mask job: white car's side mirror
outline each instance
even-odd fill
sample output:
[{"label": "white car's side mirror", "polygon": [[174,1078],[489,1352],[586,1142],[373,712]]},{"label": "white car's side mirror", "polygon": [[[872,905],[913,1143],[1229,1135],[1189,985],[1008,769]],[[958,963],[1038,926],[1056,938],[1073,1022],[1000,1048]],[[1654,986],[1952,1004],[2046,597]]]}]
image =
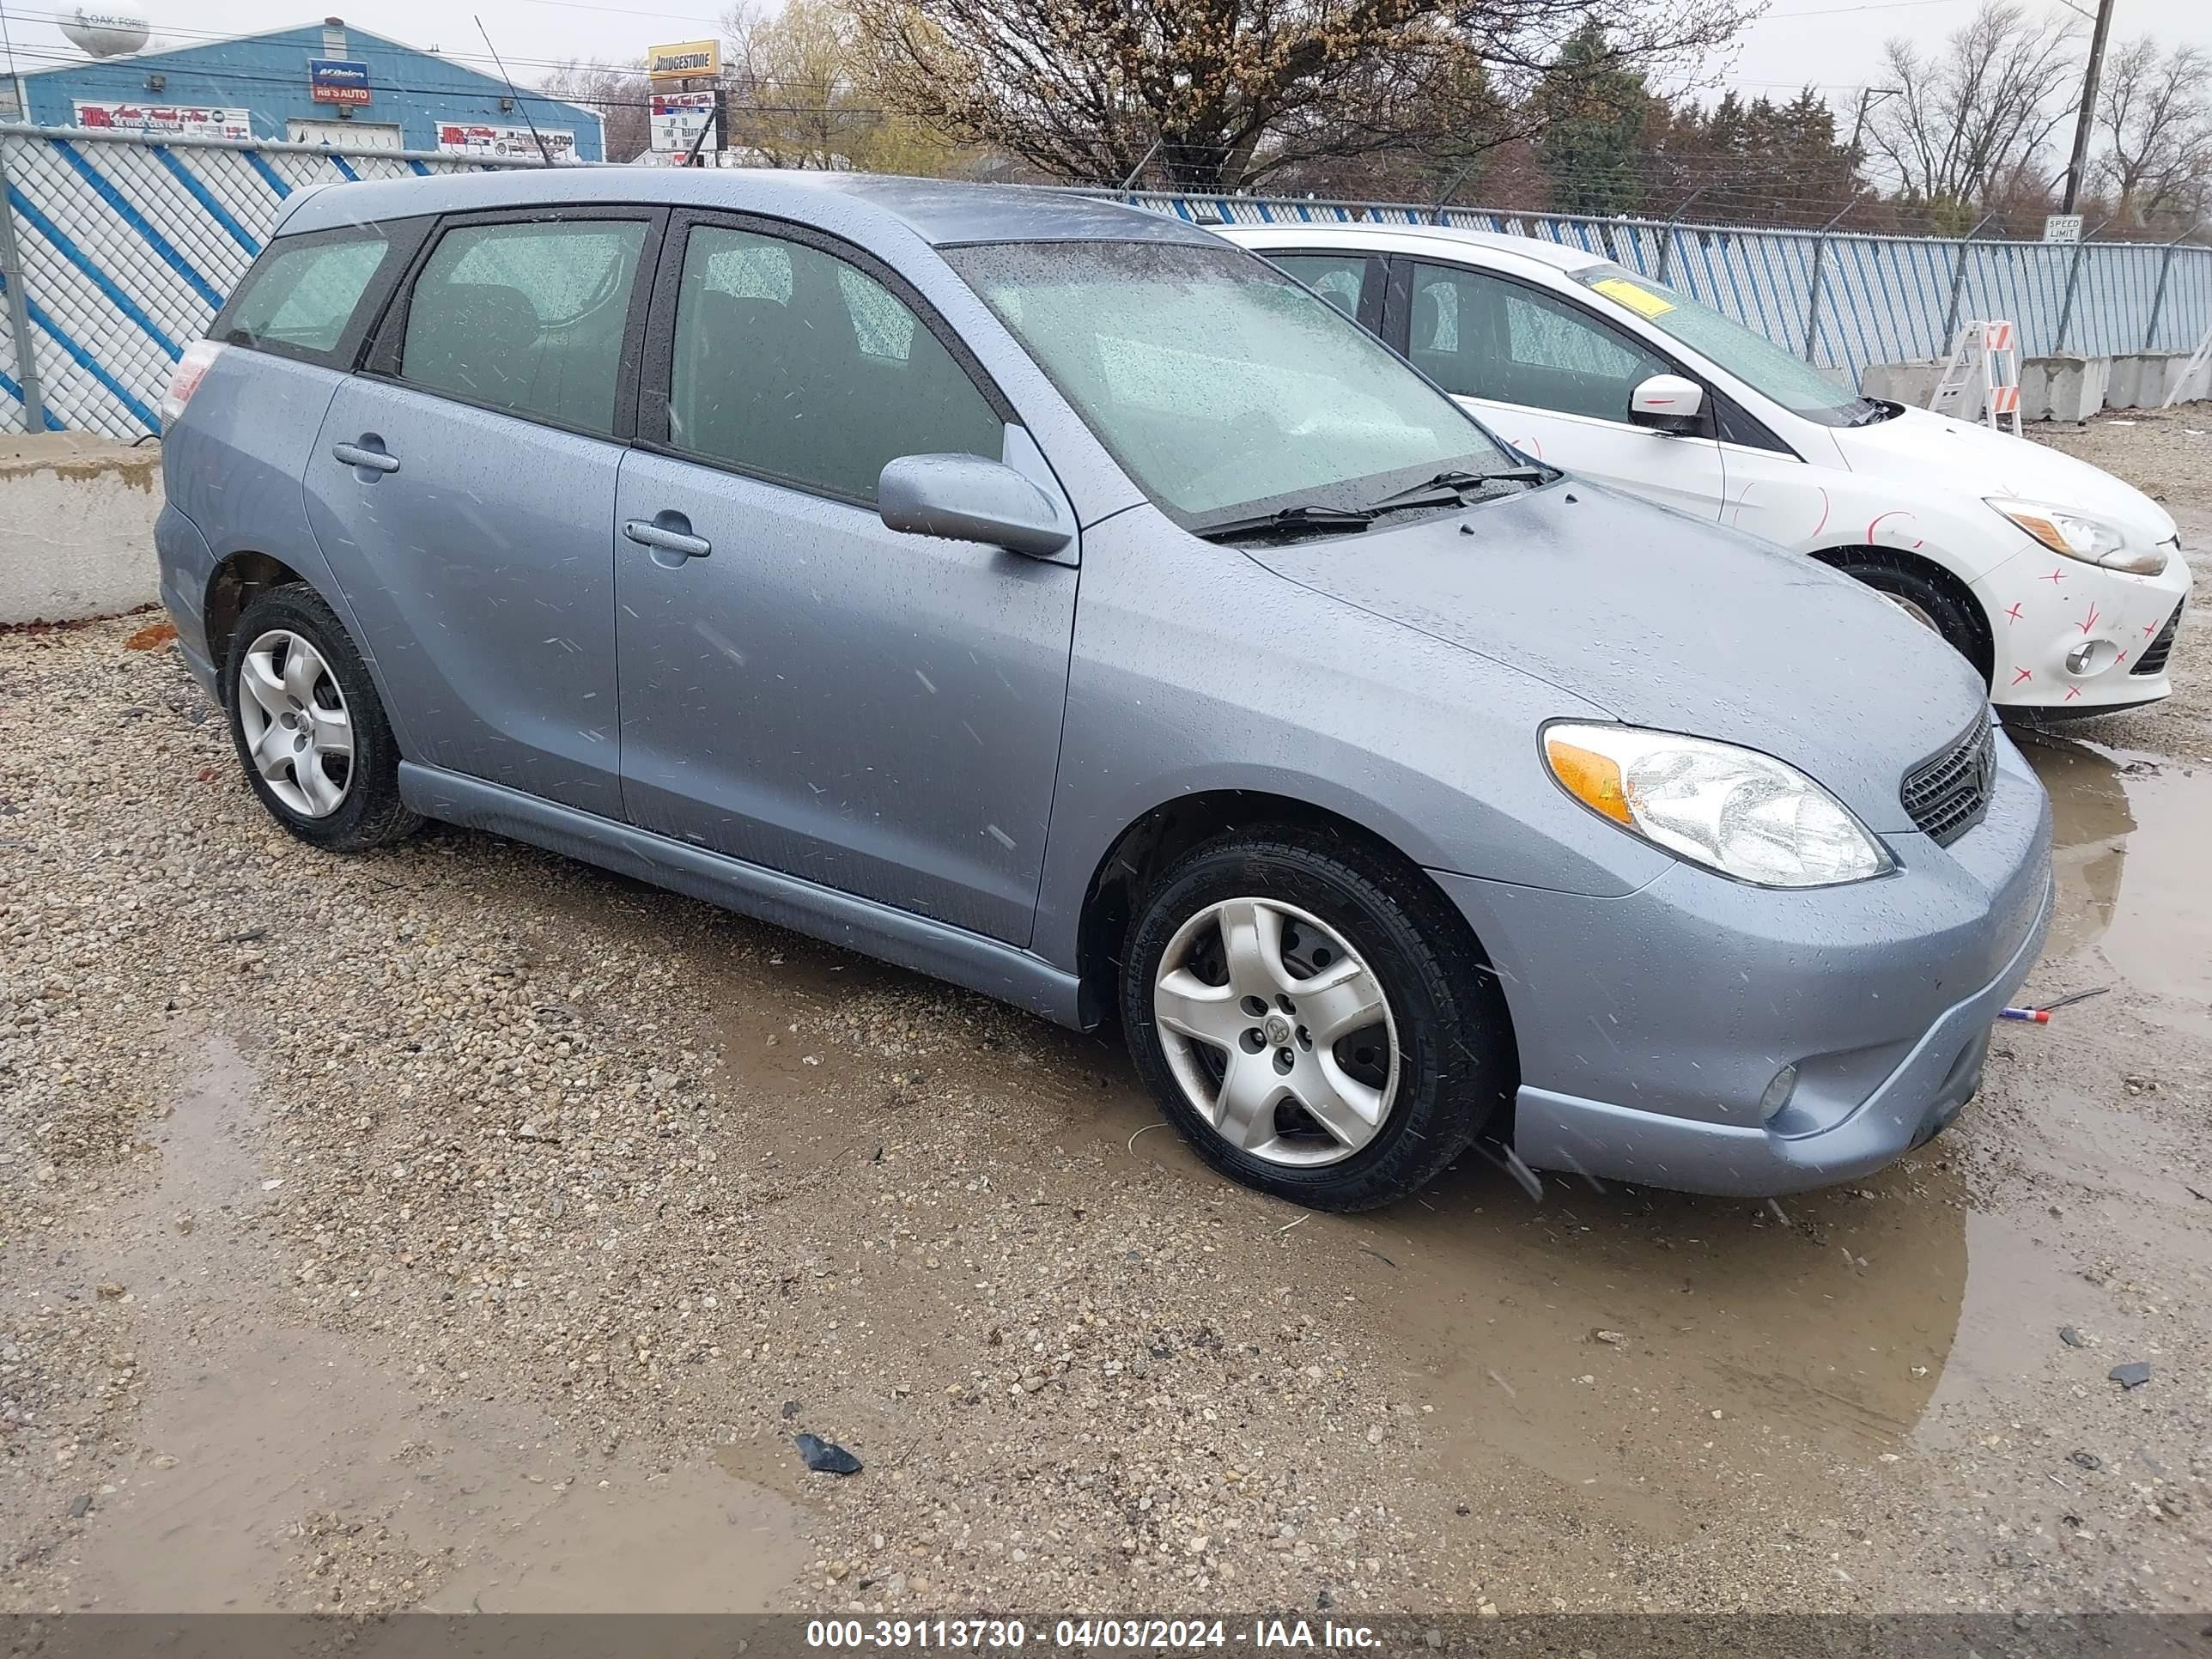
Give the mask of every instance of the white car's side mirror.
[{"label": "white car's side mirror", "polygon": [[1703,429],[1704,391],[1698,383],[1672,374],[1651,376],[1636,386],[1631,395],[1627,416],[1632,423],[1672,434],[1696,434]]}]

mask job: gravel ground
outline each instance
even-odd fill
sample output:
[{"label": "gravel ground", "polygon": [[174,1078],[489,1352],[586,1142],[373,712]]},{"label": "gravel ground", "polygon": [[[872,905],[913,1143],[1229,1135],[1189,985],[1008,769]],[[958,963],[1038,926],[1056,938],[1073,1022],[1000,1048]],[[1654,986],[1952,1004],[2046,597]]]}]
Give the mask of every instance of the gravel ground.
[{"label": "gravel ground", "polygon": [[[1538,1200],[1479,1158],[1411,1204],[1366,1218],[1309,1217],[1212,1179],[1154,1119],[1117,1052],[974,998],[507,842],[443,829],[370,860],[330,859],[278,832],[241,781],[226,737],[149,616],[0,639],[0,1609],[287,1607],[1498,1611],[2203,1608],[2212,1605],[2212,1162],[2203,1132],[2212,1054],[2212,915],[2197,873],[2212,802],[2204,605],[2176,653],[2185,690],[2166,708],[2082,725],[2034,749],[2061,806],[2062,927],[2030,990],[2112,989],[2043,1027],[2004,1027],[1984,1097],[1948,1136],[1868,1185],[1764,1206],[1547,1184]],[[2212,542],[2207,407],[2038,434],[2161,493],[2197,548]],[[803,1430],[848,1446],[866,1466],[848,1479],[807,1472],[789,1438]],[[2106,1371],[2140,1359],[2151,1380],[2124,1390]]]}]

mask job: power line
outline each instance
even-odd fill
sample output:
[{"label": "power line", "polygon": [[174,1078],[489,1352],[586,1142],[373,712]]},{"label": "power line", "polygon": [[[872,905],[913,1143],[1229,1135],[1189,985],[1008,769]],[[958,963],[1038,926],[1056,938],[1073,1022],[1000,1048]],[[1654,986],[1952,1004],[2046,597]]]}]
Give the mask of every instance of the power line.
[{"label": "power line", "polygon": [[1844,15],[1882,10],[1908,9],[1933,5],[1961,3],[1963,0],[1872,0],[1871,3],[1818,8],[1792,11],[1767,13],[1750,21],[1745,27],[1756,27],[1765,22],[1814,16]]},{"label": "power line", "polygon": [[[539,87],[518,91],[517,96],[544,102],[565,102],[587,107],[651,109],[650,98],[621,98],[549,92]],[[273,86],[295,89],[301,83],[295,77],[227,69],[194,69],[193,76],[204,81],[237,86]],[[763,113],[817,113],[888,115],[895,112],[880,107],[819,105],[748,105],[744,108]],[[83,64],[87,61],[58,50],[18,47],[19,57],[43,58],[58,68]],[[380,83],[383,90],[427,95],[454,95],[456,88],[390,82]],[[805,86],[806,82],[763,80],[757,82],[738,82],[724,89],[742,92],[748,84],[782,87]],[[138,94],[131,101],[189,102],[166,93],[159,95]]]}]

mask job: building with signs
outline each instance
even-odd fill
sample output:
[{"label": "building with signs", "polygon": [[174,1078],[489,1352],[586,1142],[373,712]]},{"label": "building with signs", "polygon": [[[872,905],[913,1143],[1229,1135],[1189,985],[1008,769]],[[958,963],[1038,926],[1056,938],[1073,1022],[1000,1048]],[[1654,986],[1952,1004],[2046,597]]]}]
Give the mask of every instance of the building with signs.
[{"label": "building with signs", "polygon": [[50,127],[106,127],[170,135],[325,143],[347,148],[525,156],[538,155],[531,123],[556,161],[595,162],[604,159],[602,122],[598,112],[523,88],[515,94],[489,64],[480,69],[331,20],[319,24],[171,49],[100,56],[33,70],[24,64],[11,88],[0,85],[0,116]]}]

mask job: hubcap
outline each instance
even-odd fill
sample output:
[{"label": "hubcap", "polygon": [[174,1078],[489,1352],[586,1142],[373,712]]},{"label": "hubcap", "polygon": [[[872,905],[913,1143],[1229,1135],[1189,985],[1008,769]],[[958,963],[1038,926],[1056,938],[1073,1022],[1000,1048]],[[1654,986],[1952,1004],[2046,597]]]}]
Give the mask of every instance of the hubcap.
[{"label": "hubcap", "polygon": [[289,811],[306,817],[324,817],[337,810],[348,795],[352,775],[355,738],[344,698],[325,660],[304,636],[280,629],[259,635],[242,656],[238,684],[238,706],[250,760],[272,793]]},{"label": "hubcap", "polygon": [[1246,897],[1211,904],[1187,921],[1170,941],[1155,976],[1154,1013],[1164,1052],[1188,1103],[1214,1132],[1250,1156],[1282,1165],[1309,1166],[1336,1163],[1368,1146],[1386,1121],[1394,1103],[1401,1070],[1394,1016],[1378,979],[1339,933],[1307,912],[1275,901]]}]

